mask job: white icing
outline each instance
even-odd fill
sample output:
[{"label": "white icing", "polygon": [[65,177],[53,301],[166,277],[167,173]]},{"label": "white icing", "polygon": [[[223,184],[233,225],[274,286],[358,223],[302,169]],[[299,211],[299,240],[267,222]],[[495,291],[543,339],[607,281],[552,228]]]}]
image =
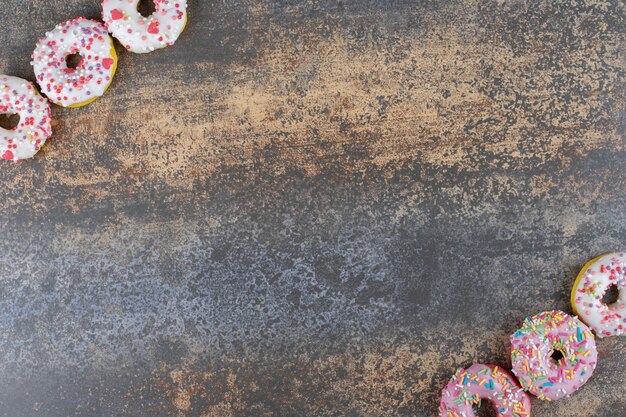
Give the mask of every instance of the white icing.
[{"label": "white icing", "polygon": [[[79,17],[58,25],[50,32],[40,39],[32,57],[32,62],[37,80],[46,96],[55,103],[65,107],[82,103],[104,94],[114,74],[116,61],[112,40],[103,24],[99,22]],[[76,69],[67,68],[66,57],[75,53],[80,53],[82,60]]]},{"label": "white icing", "polygon": [[18,126],[11,130],[0,128],[0,157],[15,161],[23,159],[32,158],[51,135],[51,116],[48,102],[38,93],[34,84],[26,80],[12,76],[0,75],[0,114],[19,114],[20,118]]},{"label": "white icing", "polygon": [[187,20],[187,0],[154,0],[155,12],[147,17],[142,16],[138,11],[139,0],[103,0],[103,7],[102,18],[111,34],[116,38],[129,50],[136,53],[147,53],[174,44],[183,30]]},{"label": "white icing", "polygon": [[[592,328],[599,337],[619,335],[626,335],[626,253],[610,253],[599,258],[587,267],[573,290],[573,298],[574,306],[580,318]],[[617,286],[619,293],[617,301],[608,306],[601,301],[605,292],[613,284]]]}]

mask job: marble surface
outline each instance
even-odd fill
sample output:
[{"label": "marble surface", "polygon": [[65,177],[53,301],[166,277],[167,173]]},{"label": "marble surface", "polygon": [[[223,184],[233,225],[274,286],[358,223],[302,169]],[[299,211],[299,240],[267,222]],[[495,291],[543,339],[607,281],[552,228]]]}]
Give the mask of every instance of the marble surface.
[{"label": "marble surface", "polygon": [[[54,136],[34,160],[0,165],[0,416],[119,416],[436,416],[440,391],[456,368],[478,361],[510,367],[508,337],[528,315],[555,308],[570,312],[569,291],[582,264],[599,254],[626,248],[625,124],[626,10],[620,1],[444,0],[440,1],[376,0],[189,0],[189,25],[175,46],[146,55],[129,54],[116,42],[120,66],[108,93],[89,106],[77,109],[53,108]],[[100,0],[5,0],[0,11],[0,71],[33,80],[30,58],[37,38],[60,22],[77,15],[98,18]],[[624,416],[626,357],[624,337],[598,340],[599,364],[591,380],[569,399],[551,403],[533,400],[533,417]]]}]

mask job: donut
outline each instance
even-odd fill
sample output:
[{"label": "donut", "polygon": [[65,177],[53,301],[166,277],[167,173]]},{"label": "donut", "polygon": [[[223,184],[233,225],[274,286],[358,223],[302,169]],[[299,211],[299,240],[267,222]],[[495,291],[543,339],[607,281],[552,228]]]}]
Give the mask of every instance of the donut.
[{"label": "donut", "polygon": [[497,412],[497,417],[524,417],[530,414],[531,404],[528,396],[510,374],[498,366],[492,365],[474,364],[466,369],[458,369],[443,390],[440,406],[440,417],[469,417],[475,415],[474,407],[480,407],[481,401],[486,400],[491,402]]},{"label": "donut", "polygon": [[0,114],[19,114],[19,121],[17,126],[11,130],[0,128],[0,156],[4,159],[16,161],[33,157],[51,135],[51,114],[48,102],[38,92],[34,84],[21,78],[5,75],[0,75]]},{"label": "donut", "polygon": [[[117,66],[117,57],[112,40],[103,24],[83,17],[78,17],[58,25],[39,40],[32,56],[32,63],[38,83],[49,100],[64,107],[79,107],[90,103],[104,94],[113,79]],[[77,58],[77,65],[68,65],[68,57]]]},{"label": "donut", "polygon": [[[592,329],[598,337],[626,335],[626,255],[622,253],[609,253],[596,258],[584,265],[576,280],[571,293],[571,301],[575,314]],[[619,292],[617,301],[607,306],[603,301],[603,297],[607,290],[615,284]]]},{"label": "donut", "polygon": [[597,358],[595,339],[589,328],[577,318],[556,310],[541,313],[525,319],[523,326],[511,336],[512,348],[512,371],[519,380],[523,388],[539,398],[547,400],[556,400],[570,395],[587,382],[595,369]]},{"label": "donut", "polygon": [[147,53],[168,46],[173,45],[186,26],[187,18],[187,0],[153,0],[155,10],[149,17],[144,17],[138,10],[140,0],[104,0],[102,4],[102,18],[111,34],[128,50],[137,53]]}]

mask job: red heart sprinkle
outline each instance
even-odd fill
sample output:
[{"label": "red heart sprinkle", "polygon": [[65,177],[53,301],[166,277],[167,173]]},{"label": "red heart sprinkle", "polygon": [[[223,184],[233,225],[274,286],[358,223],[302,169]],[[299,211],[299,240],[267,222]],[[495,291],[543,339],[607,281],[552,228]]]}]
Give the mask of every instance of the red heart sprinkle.
[{"label": "red heart sprinkle", "polygon": [[6,150],[2,156],[3,159],[9,160],[13,160],[14,156],[12,152],[9,150]]},{"label": "red heart sprinkle", "polygon": [[105,69],[109,70],[114,63],[114,60],[111,58],[106,58],[102,60],[102,64]]},{"label": "red heart sprinkle", "polygon": [[111,16],[113,20],[118,20],[123,18],[124,16],[122,12],[121,12],[117,9],[113,9],[111,13]]},{"label": "red heart sprinkle", "polygon": [[159,25],[158,21],[154,21],[148,25],[148,32],[152,34],[158,34],[159,32],[159,30],[158,25]]}]

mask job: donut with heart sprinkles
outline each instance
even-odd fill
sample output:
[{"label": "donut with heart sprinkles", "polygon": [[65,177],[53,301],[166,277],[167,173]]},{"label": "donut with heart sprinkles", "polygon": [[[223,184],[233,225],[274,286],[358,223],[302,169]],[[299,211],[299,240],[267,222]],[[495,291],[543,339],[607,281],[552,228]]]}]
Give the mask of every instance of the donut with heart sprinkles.
[{"label": "donut with heart sprinkles", "polygon": [[138,10],[140,0],[104,0],[102,4],[102,18],[111,34],[116,38],[130,51],[137,53],[147,53],[168,46],[173,45],[186,26],[187,18],[187,0],[153,0],[155,11],[145,18]]},{"label": "donut with heart sprinkles", "polygon": [[[39,40],[32,56],[32,63],[37,81],[42,88],[42,92],[53,102],[64,107],[77,107],[88,104],[104,94],[111,82],[115,73],[117,65],[117,57],[112,40],[103,23],[79,17],[58,25]],[[73,57],[78,61],[73,64],[69,61]]]},{"label": "donut with heart sprinkles", "polygon": [[9,130],[0,127],[0,157],[7,160],[16,161],[33,157],[51,135],[51,116],[49,104],[38,92],[33,83],[20,78],[0,74],[0,114],[15,114],[19,116],[19,121],[16,127]]}]

